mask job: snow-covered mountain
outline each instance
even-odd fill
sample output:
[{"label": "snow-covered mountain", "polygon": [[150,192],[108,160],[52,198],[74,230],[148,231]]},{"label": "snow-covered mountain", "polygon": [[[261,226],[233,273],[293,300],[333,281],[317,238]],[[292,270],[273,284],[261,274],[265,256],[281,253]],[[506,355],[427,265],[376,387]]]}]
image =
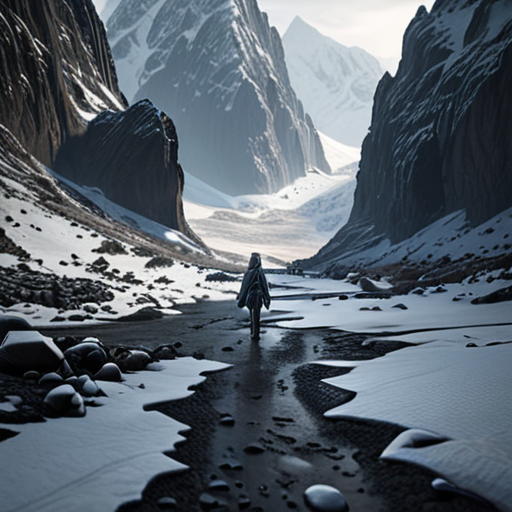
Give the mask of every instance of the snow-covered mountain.
[{"label": "snow-covered mountain", "polygon": [[274,192],[301,176],[311,167],[330,172],[316,130],[290,85],[280,38],[276,30],[269,26],[266,14],[261,13],[255,0],[123,0],[107,20],[108,33],[122,90],[131,102],[148,98],[174,118],[180,137],[180,159],[187,171],[216,188],[232,195],[261,192]]},{"label": "snow-covered mountain", "polygon": [[[482,0],[463,3],[453,0],[437,0],[430,13],[421,6],[405,33],[402,58],[396,77],[385,74],[376,91],[370,133],[364,141],[354,205],[349,221],[309,264],[325,266],[385,241],[396,245],[434,222],[457,211],[464,211],[468,229],[478,226],[512,206],[512,95],[510,87],[512,80],[512,3],[501,0],[492,1]],[[507,251],[506,245],[498,244],[498,250]]]},{"label": "snow-covered mountain", "polygon": [[378,83],[384,72],[377,59],[359,47],[346,47],[330,38],[323,35],[300,18],[296,16],[283,37],[283,44],[291,83],[306,111],[310,114],[317,129],[331,138],[349,146],[360,147],[370,125],[374,93]]}]

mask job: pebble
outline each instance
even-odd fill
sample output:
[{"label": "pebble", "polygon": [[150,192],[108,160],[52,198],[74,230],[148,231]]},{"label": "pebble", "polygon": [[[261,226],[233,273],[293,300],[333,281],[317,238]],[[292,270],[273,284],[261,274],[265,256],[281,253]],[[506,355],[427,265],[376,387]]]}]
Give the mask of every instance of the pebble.
[{"label": "pebble", "polygon": [[64,384],[51,390],[46,396],[44,400],[44,403],[52,408],[53,410],[62,415],[69,416],[84,416],[86,412],[84,403],[82,398],[70,384]]},{"label": "pebble", "polygon": [[224,415],[223,414],[220,420],[220,424],[224,426],[233,426],[235,425],[235,421],[233,417],[231,415],[227,414]]},{"label": "pebble", "polygon": [[251,503],[250,499],[245,495],[240,495],[238,501],[238,506],[241,511],[250,507]]},{"label": "pebble", "polygon": [[92,397],[93,396],[97,396],[101,391],[97,384],[87,375],[83,375],[78,378],[79,384],[83,395]]},{"label": "pebble", "polygon": [[119,382],[123,380],[121,371],[118,366],[114,363],[109,362],[104,365],[94,376],[95,379],[98,380],[113,382]]},{"label": "pebble", "polygon": [[216,498],[210,494],[208,493],[202,493],[199,498],[199,502],[201,506],[207,510],[213,509],[224,505],[223,501]]},{"label": "pebble", "polygon": [[435,478],[431,484],[434,489],[438,491],[452,493],[457,494],[471,498],[481,502],[484,500],[477,495],[468,491],[459,488],[447,481],[441,478]]},{"label": "pebble", "polygon": [[157,503],[160,509],[171,510],[175,510],[177,507],[177,503],[175,499],[171,497],[163,497],[159,499],[158,498]]},{"label": "pebble", "polygon": [[23,375],[24,379],[28,380],[32,380],[37,381],[41,378],[41,374],[38,372],[33,370],[29,370],[31,371],[28,371]]},{"label": "pebble", "polygon": [[229,486],[224,480],[218,479],[214,479],[216,480],[211,481],[208,487],[209,491],[230,491]]},{"label": "pebble", "polygon": [[244,451],[249,454],[259,454],[265,451],[264,447],[259,443],[255,442],[248,445],[244,448]]},{"label": "pebble", "polygon": [[335,488],[327,485],[319,484],[309,487],[304,493],[305,502],[311,511],[318,512],[348,512],[349,506],[341,492]]},{"label": "pebble", "polygon": [[63,383],[63,381],[62,377],[58,374],[54,372],[49,373],[45,374],[39,379],[39,385],[43,387],[50,388],[55,387]]}]

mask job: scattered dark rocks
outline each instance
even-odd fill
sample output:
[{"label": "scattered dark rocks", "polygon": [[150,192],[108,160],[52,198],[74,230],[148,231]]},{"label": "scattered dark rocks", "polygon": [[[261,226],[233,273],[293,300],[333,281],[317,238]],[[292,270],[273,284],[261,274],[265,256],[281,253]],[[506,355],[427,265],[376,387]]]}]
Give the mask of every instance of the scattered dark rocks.
[{"label": "scattered dark rocks", "polygon": [[393,305],[392,308],[396,308],[404,310],[408,310],[408,307],[402,303],[400,303]]},{"label": "scattered dark rocks", "polygon": [[8,307],[21,302],[28,302],[35,304],[67,310],[78,309],[83,303],[99,303],[114,300],[114,295],[103,282],[82,278],[71,278],[54,275],[31,270],[27,267],[17,269],[0,267],[0,305]]},{"label": "scattered dark rocks", "polygon": [[393,293],[389,291],[381,291],[379,292],[362,292],[354,294],[354,298],[359,299],[388,299],[392,297]]},{"label": "scattered dark rocks", "polygon": [[118,255],[123,254],[127,254],[125,247],[119,242],[115,240],[103,240],[100,247],[92,250],[92,252],[103,254]]},{"label": "scattered dark rocks", "polygon": [[209,274],[205,277],[205,281],[227,282],[231,282],[238,281],[238,278],[235,276],[229,275],[223,272],[217,272],[215,273]]},{"label": "scattered dark rocks", "polygon": [[161,256],[155,256],[145,264],[145,268],[149,269],[160,268],[166,268],[170,267],[174,265],[174,261],[170,258]]},{"label": "scattered dark rocks", "polygon": [[90,269],[95,272],[101,273],[106,271],[110,264],[103,256],[102,256],[97,259],[90,265]]},{"label": "scattered dark rocks", "polygon": [[155,283],[160,284],[164,284],[168,285],[173,283],[174,281],[170,279],[169,280],[166,276],[162,276],[160,277],[154,281]]},{"label": "scattered dark rocks", "polygon": [[150,257],[150,258],[155,256],[155,252],[149,249],[142,247],[133,247],[129,250],[131,250],[131,252],[137,256],[142,257]]},{"label": "scattered dark rocks", "polygon": [[[0,227],[0,253],[10,254],[16,256],[21,259],[28,260],[30,259],[30,254],[21,247],[15,244],[6,234],[4,229]],[[12,217],[8,216],[6,218],[7,223],[13,221]]]},{"label": "scattered dark rocks", "polygon": [[512,301],[512,286],[507,286],[509,287],[502,288],[491,293],[487,295],[475,298],[470,302],[473,304],[489,304],[507,301]]}]

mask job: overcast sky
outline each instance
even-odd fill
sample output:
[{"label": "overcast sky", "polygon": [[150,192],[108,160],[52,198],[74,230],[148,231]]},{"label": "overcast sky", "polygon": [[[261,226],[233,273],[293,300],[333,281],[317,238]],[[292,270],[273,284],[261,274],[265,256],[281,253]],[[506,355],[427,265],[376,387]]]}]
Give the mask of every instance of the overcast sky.
[{"label": "overcast sky", "polygon": [[270,23],[276,27],[282,36],[293,19],[297,15],[324,34],[347,46],[359,46],[375,56],[384,59],[390,59],[397,63],[400,57],[403,33],[420,5],[425,5],[429,12],[435,0],[422,1],[417,0],[314,0],[258,0],[260,9],[268,13]]},{"label": "overcast sky", "polygon": [[[419,6],[423,4],[430,10],[435,0],[432,0],[353,0],[258,0],[259,7],[269,15],[270,24],[276,26],[282,36],[293,19],[297,14],[305,21],[316,28],[322,33],[332,38],[346,46],[359,46],[375,56],[392,63],[391,68],[398,63],[401,53],[402,36],[408,24],[415,14]],[[101,9],[106,0],[93,0],[97,7]]]}]

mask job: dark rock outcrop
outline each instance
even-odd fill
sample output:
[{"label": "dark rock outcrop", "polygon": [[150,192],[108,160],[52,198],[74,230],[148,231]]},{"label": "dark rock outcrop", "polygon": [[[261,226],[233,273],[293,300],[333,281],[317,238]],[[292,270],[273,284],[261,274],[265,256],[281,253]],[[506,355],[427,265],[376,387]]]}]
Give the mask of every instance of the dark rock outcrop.
[{"label": "dark rock outcrop", "polygon": [[122,112],[105,111],[90,122],[85,133],[68,139],[59,152],[54,167],[57,172],[79,184],[100,188],[106,197],[118,204],[169,227],[179,230],[190,238],[197,240],[185,221],[183,213],[182,196],[184,181],[183,172],[177,158],[178,148],[177,134],[173,122],[147,100],[139,102]]},{"label": "dark rock outcrop", "polygon": [[161,2],[141,2],[137,0],[126,0],[119,5],[107,22],[108,33],[122,86],[130,100],[148,98],[173,117],[180,134],[180,155],[186,170],[212,186],[232,195],[260,192],[273,192],[303,175],[310,165],[330,172],[316,130],[290,85],[280,38],[276,30],[269,26],[266,14],[260,12],[255,0],[186,0],[168,0]]},{"label": "dark rock outcrop", "polygon": [[453,0],[438,0],[429,14],[423,6],[410,24],[404,36],[403,55],[396,77],[385,75],[377,87],[370,132],[364,141],[354,206],[349,221],[321,251],[309,261],[308,265],[325,266],[371,246],[386,238],[395,243],[404,240],[439,218],[458,210],[465,210],[470,225],[477,226],[512,205],[512,97],[510,86],[512,80],[512,5],[498,0],[478,0],[464,3]]},{"label": "dark rock outcrop", "polygon": [[51,167],[62,143],[68,136],[83,133],[87,124],[86,118],[106,109],[122,109],[126,104],[118,88],[115,70],[103,25],[97,15],[91,0],[3,0],[0,4],[0,66],[2,77],[0,81],[0,121],[18,140],[24,148],[43,164]]}]

